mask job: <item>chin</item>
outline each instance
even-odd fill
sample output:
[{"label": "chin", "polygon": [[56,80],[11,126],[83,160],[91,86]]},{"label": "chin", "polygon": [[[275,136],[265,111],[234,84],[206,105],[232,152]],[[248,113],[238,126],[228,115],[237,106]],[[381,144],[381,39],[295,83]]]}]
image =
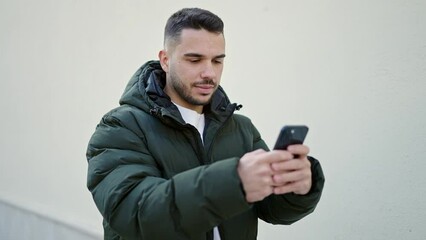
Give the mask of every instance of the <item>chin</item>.
[{"label": "chin", "polygon": [[196,105],[200,105],[204,106],[210,103],[211,101],[211,97],[206,98],[208,99],[202,98],[203,99],[198,98],[200,99],[196,99]]}]

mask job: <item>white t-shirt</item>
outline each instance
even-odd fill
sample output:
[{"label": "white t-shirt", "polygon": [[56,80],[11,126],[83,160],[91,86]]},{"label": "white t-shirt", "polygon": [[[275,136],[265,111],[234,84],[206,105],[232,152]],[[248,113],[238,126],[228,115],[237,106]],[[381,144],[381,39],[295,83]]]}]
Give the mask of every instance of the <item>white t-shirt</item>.
[{"label": "white t-shirt", "polygon": [[[204,114],[199,114],[199,113],[195,111],[181,106],[175,103],[174,103],[177,107],[180,112],[183,119],[186,123],[191,125],[195,127],[198,131],[200,135],[202,140],[203,140],[203,135],[205,124],[205,119]],[[217,227],[215,227],[213,231],[214,235],[214,240],[220,240],[220,237],[219,232]]]},{"label": "white t-shirt", "polygon": [[198,131],[200,133],[201,139],[203,139],[203,135],[205,124],[205,119],[204,114],[199,114],[199,113],[195,111],[181,106],[175,103],[174,103],[177,107],[180,112],[183,119],[186,123],[191,125],[195,127]]}]

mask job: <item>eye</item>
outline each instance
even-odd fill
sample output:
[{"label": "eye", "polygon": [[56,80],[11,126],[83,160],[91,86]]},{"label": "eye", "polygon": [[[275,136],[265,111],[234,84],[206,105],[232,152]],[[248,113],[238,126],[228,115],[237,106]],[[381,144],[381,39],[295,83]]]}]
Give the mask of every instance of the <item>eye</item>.
[{"label": "eye", "polygon": [[216,59],[212,61],[216,64],[222,64],[223,63],[223,59]]},{"label": "eye", "polygon": [[190,61],[188,62],[195,63],[200,62],[200,59],[198,58],[191,58],[187,60]]}]

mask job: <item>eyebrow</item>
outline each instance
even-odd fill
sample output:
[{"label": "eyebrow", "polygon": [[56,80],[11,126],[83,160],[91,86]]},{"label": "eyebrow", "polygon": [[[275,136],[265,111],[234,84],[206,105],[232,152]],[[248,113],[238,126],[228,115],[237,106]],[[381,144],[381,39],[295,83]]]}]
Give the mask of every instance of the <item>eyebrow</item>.
[{"label": "eyebrow", "polygon": [[[204,56],[204,55],[196,53],[187,53],[183,55],[186,57],[192,57],[203,58]],[[225,58],[225,54],[220,54],[222,55],[218,55],[214,57],[214,59],[221,58]]]}]

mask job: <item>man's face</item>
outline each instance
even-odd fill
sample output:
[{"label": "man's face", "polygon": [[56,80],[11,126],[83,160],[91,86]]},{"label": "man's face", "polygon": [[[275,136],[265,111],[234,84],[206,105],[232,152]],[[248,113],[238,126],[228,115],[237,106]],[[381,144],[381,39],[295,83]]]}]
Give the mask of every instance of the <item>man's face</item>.
[{"label": "man's face", "polygon": [[161,51],[159,55],[162,66],[167,75],[167,81],[165,91],[170,97],[172,101],[182,106],[201,112],[204,105],[209,103],[213,94],[218,87],[223,69],[223,63],[225,55],[225,41],[223,35],[209,32],[205,30],[184,29],[181,34],[180,42],[171,46],[166,46],[166,50]]}]

